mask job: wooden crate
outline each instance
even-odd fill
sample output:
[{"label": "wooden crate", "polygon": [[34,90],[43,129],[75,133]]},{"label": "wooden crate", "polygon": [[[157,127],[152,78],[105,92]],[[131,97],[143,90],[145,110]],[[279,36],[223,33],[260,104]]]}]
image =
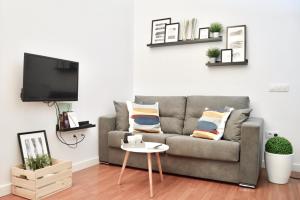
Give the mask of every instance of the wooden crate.
[{"label": "wooden crate", "polygon": [[12,167],[12,194],[20,196],[29,199],[41,199],[66,189],[72,186],[72,161],[67,161],[53,160],[53,165],[40,169],[34,171],[21,169],[21,166]]}]

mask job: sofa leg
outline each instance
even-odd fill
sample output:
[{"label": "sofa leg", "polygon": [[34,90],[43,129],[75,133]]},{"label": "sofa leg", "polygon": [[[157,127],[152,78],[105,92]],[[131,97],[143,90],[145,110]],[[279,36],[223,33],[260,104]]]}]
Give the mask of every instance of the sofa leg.
[{"label": "sofa leg", "polygon": [[241,187],[245,187],[248,188],[255,189],[256,186],[254,185],[249,184],[239,183],[240,188]]},{"label": "sofa leg", "polygon": [[109,163],[104,161],[100,161],[100,164],[109,165]]}]

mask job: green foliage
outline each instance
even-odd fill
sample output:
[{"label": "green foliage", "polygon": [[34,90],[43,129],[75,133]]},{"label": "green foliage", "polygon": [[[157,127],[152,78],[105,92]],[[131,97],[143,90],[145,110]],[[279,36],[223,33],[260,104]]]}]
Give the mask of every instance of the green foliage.
[{"label": "green foliage", "polygon": [[265,150],[270,153],[277,154],[292,154],[293,152],[293,148],[291,144],[287,139],[283,137],[276,136],[271,138],[267,141],[267,142],[265,146]]},{"label": "green foliage", "polygon": [[223,27],[221,23],[220,23],[214,22],[216,23],[212,23],[210,26],[210,30],[209,28],[210,32],[222,32],[223,31]]},{"label": "green foliage", "polygon": [[51,164],[51,160],[49,156],[45,154],[43,155],[39,155],[35,157],[37,158],[31,158],[33,157],[26,159],[26,165],[29,166],[30,170],[35,170],[43,168],[47,166],[50,166]]},{"label": "green foliage", "polygon": [[208,49],[207,54],[208,57],[211,58],[215,58],[219,57],[220,53],[220,50],[217,48],[210,48],[212,49]]}]

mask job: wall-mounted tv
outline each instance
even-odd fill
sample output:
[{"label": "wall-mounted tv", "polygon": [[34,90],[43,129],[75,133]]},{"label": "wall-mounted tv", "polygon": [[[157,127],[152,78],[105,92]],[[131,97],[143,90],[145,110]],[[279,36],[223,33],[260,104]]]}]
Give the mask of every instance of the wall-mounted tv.
[{"label": "wall-mounted tv", "polygon": [[27,53],[24,53],[24,59],[23,82],[23,88],[21,93],[21,97],[22,101],[28,102],[37,101],[43,101],[47,102],[52,101],[78,101],[78,81],[79,63],[77,62],[66,60],[49,57]]}]

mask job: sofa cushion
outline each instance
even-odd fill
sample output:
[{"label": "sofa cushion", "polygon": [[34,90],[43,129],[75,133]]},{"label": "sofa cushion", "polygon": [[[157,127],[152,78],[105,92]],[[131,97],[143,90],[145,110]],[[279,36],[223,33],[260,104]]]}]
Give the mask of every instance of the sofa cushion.
[{"label": "sofa cushion", "polygon": [[169,145],[169,149],[167,152],[167,154],[179,156],[198,158],[213,160],[226,161],[235,161],[233,162],[239,161],[239,149],[240,143],[236,142],[224,140],[219,140],[217,141],[198,138],[194,138],[190,136],[177,135],[179,136],[168,137],[166,140],[166,144]]},{"label": "sofa cushion", "polygon": [[[167,134],[169,133],[161,134],[141,133],[137,133],[143,135],[143,141],[148,142],[157,142],[161,143],[166,144],[166,138],[169,137],[173,136],[177,136],[179,134]],[[121,144],[121,139],[123,139],[126,132],[127,131],[112,131],[108,132],[108,146],[111,147],[120,148]]]},{"label": "sofa cushion", "polygon": [[196,129],[197,125],[197,121],[202,115],[203,111],[207,108],[214,110],[222,109],[227,106],[229,107],[233,107],[235,109],[240,109],[249,108],[249,97],[235,96],[187,96],[187,101],[185,117],[184,125],[183,134],[188,135],[192,134],[192,132]]},{"label": "sofa cushion", "polygon": [[113,101],[116,113],[116,130],[125,131],[127,131],[129,128],[129,115],[127,107],[127,104],[125,102],[121,102]]},{"label": "sofa cushion", "polygon": [[225,109],[221,111],[217,111],[209,110],[203,112],[202,116],[198,121],[198,122],[196,130],[194,130],[192,135],[191,136],[199,138],[211,139],[212,140],[219,140],[222,138],[227,120],[233,109],[229,107],[225,107]]},{"label": "sofa cushion", "polygon": [[182,96],[136,96],[135,98],[135,102],[138,103],[144,103],[149,104],[157,102],[159,103],[159,109],[161,125],[162,131],[166,133],[173,133],[182,134],[185,114],[186,101],[186,97]]},{"label": "sofa cushion", "polygon": [[160,103],[156,102],[153,104],[144,104],[134,103],[130,101],[127,101],[127,105],[129,113],[129,122],[130,126],[129,128],[129,132],[136,133],[144,132],[145,133],[162,133],[160,125],[159,110],[159,104]]},{"label": "sofa cushion", "polygon": [[242,123],[246,121],[249,117],[252,110],[253,109],[237,109],[239,110],[234,110],[231,114],[227,122],[226,127],[224,133],[224,139],[234,141],[239,141],[241,137],[241,129]]}]

